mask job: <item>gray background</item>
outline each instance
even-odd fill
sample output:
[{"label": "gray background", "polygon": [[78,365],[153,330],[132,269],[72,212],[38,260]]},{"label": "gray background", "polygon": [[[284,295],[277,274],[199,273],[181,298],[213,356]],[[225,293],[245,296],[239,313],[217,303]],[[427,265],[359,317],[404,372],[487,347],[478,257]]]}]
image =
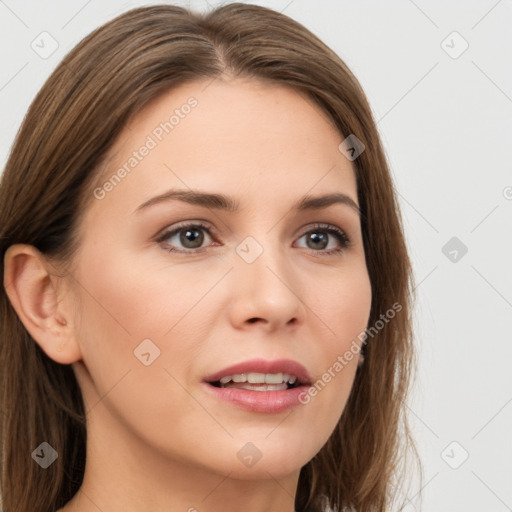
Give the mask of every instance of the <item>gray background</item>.
[{"label": "gray background", "polygon": [[[418,299],[415,320],[420,363],[417,383],[407,404],[425,469],[422,507],[414,500],[419,486],[410,488],[408,511],[443,512],[512,511],[512,371],[512,343],[510,331],[512,316],[511,228],[512,208],[512,1],[496,0],[458,2],[396,1],[343,1],[271,0],[254,2],[282,11],[305,25],[333,48],[356,74],[366,92],[378,124],[400,198],[417,284]],[[45,1],[0,1],[0,37],[2,52],[0,74],[0,165],[3,169],[14,135],[34,95],[63,56],[89,31],[129,8],[155,2]],[[172,2],[201,10],[207,7],[206,1]]]}]

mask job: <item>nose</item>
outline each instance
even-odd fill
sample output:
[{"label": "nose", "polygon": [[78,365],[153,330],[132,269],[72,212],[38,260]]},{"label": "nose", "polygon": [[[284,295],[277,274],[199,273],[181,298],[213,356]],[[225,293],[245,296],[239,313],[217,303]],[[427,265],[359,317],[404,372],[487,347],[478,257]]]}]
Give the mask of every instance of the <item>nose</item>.
[{"label": "nose", "polygon": [[295,327],[304,321],[305,310],[299,282],[296,275],[282,248],[276,244],[273,248],[265,247],[263,251],[255,260],[250,263],[237,254],[234,270],[231,274],[231,287],[228,312],[231,323],[238,329],[246,329],[254,324],[267,331],[273,331],[286,326]]}]

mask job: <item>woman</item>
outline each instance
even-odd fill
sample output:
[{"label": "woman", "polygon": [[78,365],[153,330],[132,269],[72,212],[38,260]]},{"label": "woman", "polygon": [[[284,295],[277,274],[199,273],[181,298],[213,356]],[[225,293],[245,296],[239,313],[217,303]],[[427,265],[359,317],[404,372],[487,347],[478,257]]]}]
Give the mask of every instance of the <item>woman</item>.
[{"label": "woman", "polygon": [[360,85],[341,59],[305,28],[282,14],[258,6],[230,4],[203,15],[172,6],[154,6],[130,10],[87,36],[60,64],[32,103],[11,152],[0,186],[0,235],[3,272],[1,352],[2,366],[2,494],[4,511],[174,510],[317,511],[324,510],[383,511],[392,506],[408,450],[415,452],[404,414],[404,401],[414,366],[411,327],[411,271],[392,182],[370,109]]}]

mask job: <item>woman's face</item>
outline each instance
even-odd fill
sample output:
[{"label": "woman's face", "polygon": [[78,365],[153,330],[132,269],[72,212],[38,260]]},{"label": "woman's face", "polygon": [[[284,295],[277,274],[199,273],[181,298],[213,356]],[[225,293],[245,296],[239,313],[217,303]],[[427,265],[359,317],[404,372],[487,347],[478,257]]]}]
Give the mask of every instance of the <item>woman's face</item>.
[{"label": "woman's face", "polygon": [[[129,122],[112,151],[80,225],[81,248],[74,261],[72,282],[79,306],[73,326],[83,359],[73,365],[89,410],[88,428],[98,440],[106,428],[112,443],[131,446],[135,453],[151,453],[167,460],[242,479],[288,475],[300,469],[322,448],[338,421],[347,401],[357,367],[357,358],[335,365],[366,327],[370,312],[371,292],[357,207],[357,189],[353,164],[337,149],[343,138],[316,105],[287,87],[240,79],[226,81],[218,80],[185,84],[150,103]],[[303,385],[301,394],[282,381],[281,373],[287,373]],[[339,193],[341,201],[319,201],[305,205],[305,200]],[[322,381],[316,396],[306,395],[307,385]],[[206,382],[232,376],[223,388]],[[243,382],[246,373],[249,380],[258,380],[264,373],[269,384]]]}]

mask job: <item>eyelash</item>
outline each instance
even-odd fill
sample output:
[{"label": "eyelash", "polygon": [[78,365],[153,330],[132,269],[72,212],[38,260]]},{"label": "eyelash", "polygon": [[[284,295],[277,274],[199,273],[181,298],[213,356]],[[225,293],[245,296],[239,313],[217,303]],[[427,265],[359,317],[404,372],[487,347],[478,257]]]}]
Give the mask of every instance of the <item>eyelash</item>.
[{"label": "eyelash", "polygon": [[[338,248],[329,250],[319,250],[307,249],[314,254],[318,253],[328,255],[327,256],[339,254],[350,246],[351,242],[347,235],[341,230],[333,225],[318,223],[313,225],[313,227],[304,233],[300,238],[316,231],[322,231],[333,235],[338,241],[340,245]],[[186,229],[205,230],[212,239],[211,228],[200,222],[193,222],[195,223],[184,224],[167,231],[157,238],[156,242],[160,243]],[[208,247],[203,247],[196,249],[177,249],[173,247],[167,247],[164,249],[171,253],[183,253],[181,254],[204,252],[202,251]]]}]

